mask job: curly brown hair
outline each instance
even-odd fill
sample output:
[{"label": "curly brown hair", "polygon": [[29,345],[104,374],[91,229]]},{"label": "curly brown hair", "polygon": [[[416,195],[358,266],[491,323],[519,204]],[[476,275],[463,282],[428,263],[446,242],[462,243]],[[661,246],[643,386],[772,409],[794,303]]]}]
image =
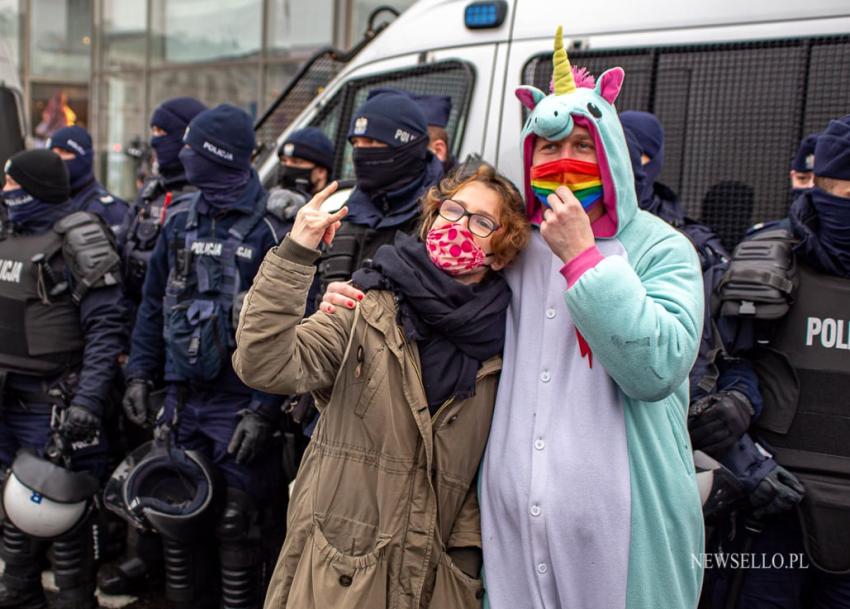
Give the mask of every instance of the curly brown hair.
[{"label": "curly brown hair", "polygon": [[499,219],[499,228],[493,233],[491,244],[495,262],[505,265],[511,262],[528,243],[531,232],[530,224],[525,214],[523,199],[515,185],[507,178],[500,174],[491,166],[483,164],[473,173],[458,171],[453,172],[423,195],[421,203],[422,207],[421,223],[419,233],[420,237],[424,242],[431,227],[439,214],[439,209],[443,201],[456,195],[463,187],[473,182],[480,182],[498,194],[501,204]]}]

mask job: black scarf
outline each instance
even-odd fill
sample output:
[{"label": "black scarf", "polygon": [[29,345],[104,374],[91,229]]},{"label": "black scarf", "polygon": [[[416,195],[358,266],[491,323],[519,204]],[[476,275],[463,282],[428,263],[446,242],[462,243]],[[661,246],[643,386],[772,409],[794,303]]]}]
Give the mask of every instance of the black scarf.
[{"label": "black scarf", "polygon": [[490,273],[480,284],[464,285],[436,267],[430,259],[422,242],[404,233],[397,233],[394,244],[380,247],[371,262],[352,276],[353,282],[364,291],[379,289],[392,291],[399,299],[399,322],[408,340],[417,341],[422,368],[424,386],[429,408],[433,415],[448,398],[466,399],[474,395],[477,372],[484,361],[503,352],[507,309],[512,293],[501,273]]}]

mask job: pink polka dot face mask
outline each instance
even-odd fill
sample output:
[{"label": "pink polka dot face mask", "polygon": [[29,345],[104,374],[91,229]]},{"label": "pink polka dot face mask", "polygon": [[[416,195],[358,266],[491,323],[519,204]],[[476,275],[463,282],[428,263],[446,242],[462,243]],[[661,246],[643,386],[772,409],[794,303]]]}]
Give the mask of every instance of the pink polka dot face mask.
[{"label": "pink polka dot face mask", "polygon": [[472,233],[461,224],[455,223],[432,229],[428,232],[426,240],[426,247],[431,260],[440,269],[452,276],[461,276],[478,270],[487,265],[486,261],[487,255],[475,242]]}]

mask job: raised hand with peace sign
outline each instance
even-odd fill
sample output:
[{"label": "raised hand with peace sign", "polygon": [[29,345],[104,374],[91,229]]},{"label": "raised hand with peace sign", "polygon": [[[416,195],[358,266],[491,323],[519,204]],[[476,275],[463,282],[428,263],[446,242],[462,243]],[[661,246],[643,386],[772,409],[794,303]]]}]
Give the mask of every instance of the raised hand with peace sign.
[{"label": "raised hand with peace sign", "polygon": [[348,208],[344,207],[333,213],[329,213],[321,209],[322,204],[338,189],[338,182],[334,181],[318,193],[305,205],[298,211],[289,237],[300,245],[312,249],[317,249],[323,241],[330,246],[342,219],[348,214]]}]

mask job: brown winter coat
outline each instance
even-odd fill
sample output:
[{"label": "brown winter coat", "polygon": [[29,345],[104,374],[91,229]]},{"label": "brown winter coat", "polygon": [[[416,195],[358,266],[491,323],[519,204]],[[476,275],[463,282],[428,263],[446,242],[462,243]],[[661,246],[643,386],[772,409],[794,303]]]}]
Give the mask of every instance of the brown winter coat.
[{"label": "brown winter coat", "polygon": [[267,254],[242,309],[233,361],[236,372],[251,387],[276,394],[314,393],[321,416],[298,473],[288,512],[287,536],[270,584],[265,604],[266,609],[420,609],[464,609],[482,606],[482,581],[464,574],[450,558],[460,548],[481,548],[480,525],[475,483],[477,470],[487,441],[502,358],[487,360],[479,370],[475,396],[467,400],[446,402],[432,418],[427,406],[417,346],[405,340],[397,321],[397,310],[392,293],[371,290],[355,310],[340,309],[331,316],[320,312],[301,322],[318,252],[303,248],[289,239]]}]

